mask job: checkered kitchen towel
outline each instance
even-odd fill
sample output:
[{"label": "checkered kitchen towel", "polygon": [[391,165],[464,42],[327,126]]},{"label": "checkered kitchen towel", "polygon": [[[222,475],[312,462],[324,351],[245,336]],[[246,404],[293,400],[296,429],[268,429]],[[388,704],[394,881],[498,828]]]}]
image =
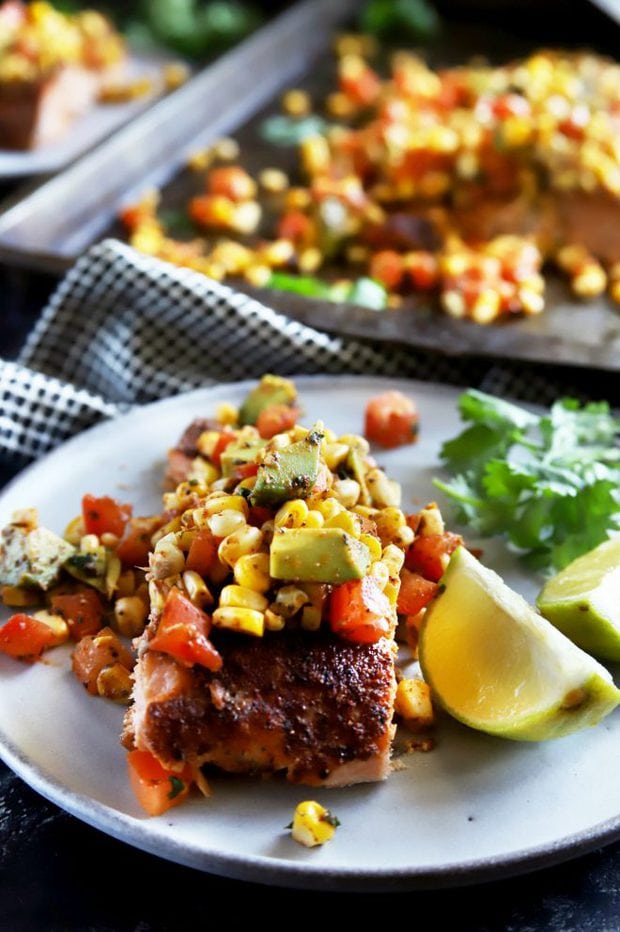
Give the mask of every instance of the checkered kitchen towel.
[{"label": "checkered kitchen towel", "polygon": [[543,376],[520,365],[512,369],[474,360],[456,360],[422,351],[329,336],[279,314],[251,298],[189,270],[176,268],[138,253],[121,243],[110,239],[89,249],[60,283],[16,363],[0,360],[0,453],[24,460],[37,458],[73,434],[103,418],[115,416],[133,405],[221,381],[258,377],[266,371],[282,374],[343,373],[412,377],[481,387],[485,390],[530,400],[547,401],[555,394]]}]

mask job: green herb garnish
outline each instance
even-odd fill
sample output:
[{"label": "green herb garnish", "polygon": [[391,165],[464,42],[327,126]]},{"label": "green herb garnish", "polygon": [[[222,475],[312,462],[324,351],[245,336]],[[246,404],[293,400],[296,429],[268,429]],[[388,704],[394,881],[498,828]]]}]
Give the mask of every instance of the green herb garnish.
[{"label": "green herb garnish", "polygon": [[457,505],[457,517],[482,536],[504,535],[531,567],[542,570],[559,569],[607,539],[609,531],[620,530],[620,420],[610,413],[609,405],[604,402],[581,405],[575,399],[561,399],[542,417],[477,390],[469,390],[458,400],[461,417],[470,424],[460,435],[442,445],[441,458],[454,479],[448,482],[436,479],[435,484]]},{"label": "green herb garnish", "polygon": [[176,798],[185,788],[185,784],[183,780],[176,776],[170,775],[169,779],[171,786],[171,788],[167,795],[168,799],[172,800]]},{"label": "green herb garnish", "polygon": [[343,282],[335,284],[330,284],[312,276],[302,276],[276,272],[271,275],[267,287],[301,295],[307,297],[312,297],[336,303],[353,303],[374,310],[383,310],[387,305],[387,293],[384,287],[373,279],[365,277],[360,278],[353,282]]},{"label": "green herb garnish", "polygon": [[404,37],[420,41],[426,41],[436,36],[440,28],[440,19],[434,7],[425,0],[368,0],[364,7],[360,16],[360,25],[363,31],[368,32],[382,39],[396,39],[402,42]]}]

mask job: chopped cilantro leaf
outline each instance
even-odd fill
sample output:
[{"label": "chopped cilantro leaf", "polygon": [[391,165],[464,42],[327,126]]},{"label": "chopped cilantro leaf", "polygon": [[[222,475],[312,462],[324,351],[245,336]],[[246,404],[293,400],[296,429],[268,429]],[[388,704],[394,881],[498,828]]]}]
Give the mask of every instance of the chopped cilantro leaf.
[{"label": "chopped cilantro leaf", "polygon": [[620,531],[620,420],[613,415],[605,401],[581,406],[575,399],[561,399],[540,417],[518,406],[475,390],[469,390],[459,399],[459,410],[467,426],[458,436],[444,443],[440,456],[452,477],[450,481],[436,479],[435,484],[455,503],[458,519],[483,536],[503,534],[531,566],[541,570],[559,569],[605,540],[609,531]]}]

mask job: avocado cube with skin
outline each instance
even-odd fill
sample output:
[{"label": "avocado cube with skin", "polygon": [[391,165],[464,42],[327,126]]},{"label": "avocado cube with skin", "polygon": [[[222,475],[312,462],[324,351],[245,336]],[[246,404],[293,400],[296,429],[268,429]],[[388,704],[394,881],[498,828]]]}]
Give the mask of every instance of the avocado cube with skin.
[{"label": "avocado cube with skin", "polygon": [[320,583],[339,584],[364,577],[370,565],[370,553],[367,546],[340,528],[276,528],[270,548],[270,576],[275,579]]},{"label": "avocado cube with skin", "polygon": [[258,386],[252,390],[240,407],[238,417],[238,421],[241,426],[248,425],[255,425],[261,412],[272,405],[279,404],[293,406],[298,398],[294,383],[290,380],[278,376],[267,374],[262,377]]},{"label": "avocado cube with skin", "polygon": [[280,450],[270,450],[265,454],[259,467],[254,488],[250,497],[251,504],[275,508],[287,500],[308,497],[317,480],[319,468],[321,442],[323,435],[315,426],[303,439]]},{"label": "avocado cube with skin", "polygon": [[15,525],[9,525],[2,530],[0,541],[0,585],[35,587],[46,590],[57,582],[63,565],[75,552],[75,548],[50,530],[40,527],[27,531]]}]

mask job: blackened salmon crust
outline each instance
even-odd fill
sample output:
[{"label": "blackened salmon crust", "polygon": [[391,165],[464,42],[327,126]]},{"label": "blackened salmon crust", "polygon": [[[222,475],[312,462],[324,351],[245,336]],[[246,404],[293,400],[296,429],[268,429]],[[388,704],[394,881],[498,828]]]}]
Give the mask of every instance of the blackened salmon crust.
[{"label": "blackened salmon crust", "polygon": [[[279,633],[256,640],[234,634],[212,632],[213,640],[225,661],[222,670],[216,674],[197,667],[183,671],[182,689],[159,699],[152,693],[143,707],[139,729],[140,745],[146,744],[162,761],[194,760],[211,763],[229,772],[286,772],[289,781],[316,784],[324,782],[338,767],[355,762],[389,760],[394,696],[394,656],[389,642],[383,640],[376,644],[366,645],[343,642],[330,635],[303,632]],[[170,662],[169,658],[151,654],[162,662]],[[360,779],[380,779],[383,774]],[[148,677],[146,666],[141,675]]]}]

